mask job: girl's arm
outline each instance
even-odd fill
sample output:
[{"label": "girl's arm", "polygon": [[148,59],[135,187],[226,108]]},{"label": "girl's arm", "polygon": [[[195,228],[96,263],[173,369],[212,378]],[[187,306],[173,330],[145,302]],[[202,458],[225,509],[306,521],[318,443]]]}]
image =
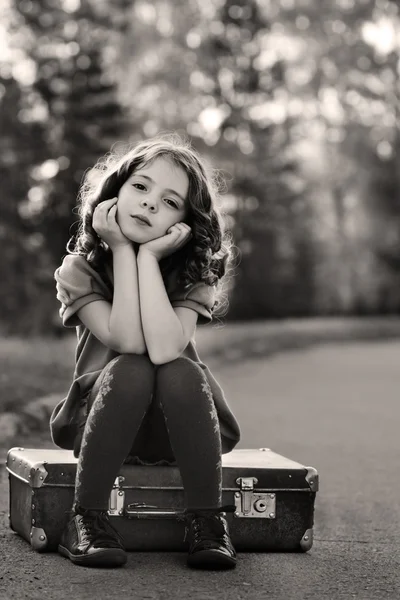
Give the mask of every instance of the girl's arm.
[{"label": "girl's arm", "polygon": [[112,251],[113,258],[114,290],[112,305],[105,301],[98,301],[85,306],[79,311],[78,316],[85,326],[89,328],[96,337],[106,345],[118,352],[125,353],[144,354],[147,350],[142,331],[139,300],[137,262],[134,248],[129,239],[124,236],[116,220],[117,204],[118,198],[102,201],[95,209],[93,215],[93,228],[102,239],[107,242]]},{"label": "girl's arm", "polygon": [[113,249],[114,293],[112,306],[109,323],[110,338],[116,341],[121,353],[127,353],[144,354],[146,350],[141,321],[138,282],[138,267],[135,252],[133,245],[125,245]]},{"label": "girl's arm", "polygon": [[114,275],[114,295],[112,304],[105,300],[98,300],[85,305],[77,312],[80,321],[106,346],[122,354],[128,353],[143,354],[147,351],[142,329],[140,316],[138,286],[137,265],[136,255],[132,246],[126,246],[113,251]]},{"label": "girl's arm", "polygon": [[[181,322],[174,310],[169,300],[162,277],[157,258],[149,252],[139,249],[138,257],[139,291],[141,312],[143,331],[149,356],[153,364],[162,364],[175,359],[184,349],[185,345],[184,333]],[[197,321],[197,314],[191,311],[194,315]]]}]

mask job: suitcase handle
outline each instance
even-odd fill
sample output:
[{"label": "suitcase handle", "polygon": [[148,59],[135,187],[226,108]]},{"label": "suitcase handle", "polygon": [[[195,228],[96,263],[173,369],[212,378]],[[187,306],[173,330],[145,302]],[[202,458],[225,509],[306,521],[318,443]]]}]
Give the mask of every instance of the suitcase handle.
[{"label": "suitcase handle", "polygon": [[124,511],[124,516],[128,518],[141,518],[148,519],[155,518],[153,519],[161,518],[165,519],[166,518],[175,519],[182,518],[184,514],[183,510],[179,510],[167,508],[162,508],[152,505],[148,505],[144,503],[135,503],[128,505]]}]

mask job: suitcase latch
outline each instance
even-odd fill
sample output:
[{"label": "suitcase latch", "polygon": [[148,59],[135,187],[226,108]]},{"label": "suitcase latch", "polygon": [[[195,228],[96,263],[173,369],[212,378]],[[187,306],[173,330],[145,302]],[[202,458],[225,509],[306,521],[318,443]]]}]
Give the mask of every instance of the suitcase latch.
[{"label": "suitcase latch", "polygon": [[115,480],[113,487],[111,491],[109,499],[109,503],[108,514],[116,516],[122,516],[124,512],[125,493],[122,486],[125,478],[119,475]]},{"label": "suitcase latch", "polygon": [[274,519],[276,516],[276,497],[275,493],[264,493],[254,491],[254,487],[258,482],[257,478],[251,477],[240,477],[235,481],[240,487],[240,491],[234,493],[236,510],[234,514],[235,517],[260,518]]}]

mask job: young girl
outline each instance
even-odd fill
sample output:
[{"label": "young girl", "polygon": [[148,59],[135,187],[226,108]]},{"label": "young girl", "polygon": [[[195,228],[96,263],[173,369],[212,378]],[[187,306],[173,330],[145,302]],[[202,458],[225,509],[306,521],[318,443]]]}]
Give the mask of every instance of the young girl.
[{"label": "young girl", "polygon": [[199,360],[194,339],[196,324],[210,322],[217,299],[217,285],[226,272],[231,252],[216,203],[217,189],[201,159],[188,143],[177,136],[164,136],[139,143],[121,155],[109,154],[88,173],[80,191],[80,224],[73,252],[70,240],[67,246],[68,253],[55,273],[62,325],[77,328],[76,367],[68,395],[54,409],[50,423],[54,444],[73,451],[78,460],[73,507],[59,545],[59,552],[76,564],[88,566],[115,566],[124,564],[127,559],[122,541],[110,523],[107,515],[109,494],[122,464],[175,465],[179,468],[185,492],[185,534],[189,548],[187,564],[193,567],[233,568],[236,564],[236,554],[231,542],[225,513],[236,510],[234,506],[222,506],[222,474],[221,455],[232,450],[240,440],[240,429],[219,385],[206,365]]}]

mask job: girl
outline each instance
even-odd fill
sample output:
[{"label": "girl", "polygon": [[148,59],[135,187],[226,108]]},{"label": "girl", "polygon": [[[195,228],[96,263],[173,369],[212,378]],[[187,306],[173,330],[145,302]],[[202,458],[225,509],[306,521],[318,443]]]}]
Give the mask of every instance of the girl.
[{"label": "girl", "polygon": [[236,566],[236,554],[230,539],[225,513],[235,510],[234,506],[222,506],[222,475],[221,454],[231,451],[240,440],[240,429],[219,385],[197,354],[194,338],[196,324],[210,322],[217,299],[217,285],[226,272],[231,254],[229,240],[224,234],[221,216],[216,205],[217,189],[201,160],[188,143],[177,136],[163,136],[139,143],[120,156],[111,153],[87,174],[80,191],[80,223],[74,251],[67,245],[69,253],[55,273],[62,325],[77,328],[76,367],[68,395],[54,409],[50,423],[54,444],[73,451],[78,460],[73,507],[59,545],[59,552],[78,565],[113,566],[124,564],[128,560],[121,540],[107,518],[108,500],[113,483],[123,463],[178,466],[185,491],[185,526],[189,549],[187,564],[193,567],[230,568]]}]

